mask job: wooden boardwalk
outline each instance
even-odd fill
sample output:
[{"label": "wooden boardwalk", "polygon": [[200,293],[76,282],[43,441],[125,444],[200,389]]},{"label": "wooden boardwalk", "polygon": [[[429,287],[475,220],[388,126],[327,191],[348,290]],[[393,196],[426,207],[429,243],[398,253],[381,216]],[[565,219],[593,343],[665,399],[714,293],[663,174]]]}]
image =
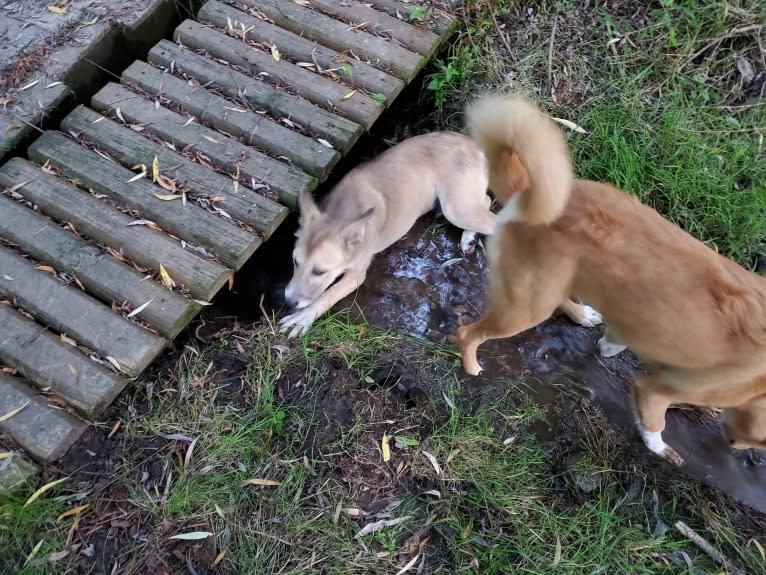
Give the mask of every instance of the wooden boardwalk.
[{"label": "wooden boardwalk", "polygon": [[422,68],[456,23],[450,16],[432,8],[414,22],[409,17],[415,5],[393,0],[240,0],[234,5],[211,0],[201,8],[197,20],[181,22],[172,41],[163,40],[151,49],[147,62],[136,61],[123,72],[120,84],[112,82],[63,119],[59,129],[45,132],[27,149],[26,159],[17,156],[0,167],[0,291],[0,483],[11,485],[35,472],[36,464],[58,460],[125,387],[153,361],[283,221],[303,190],[313,190]]}]

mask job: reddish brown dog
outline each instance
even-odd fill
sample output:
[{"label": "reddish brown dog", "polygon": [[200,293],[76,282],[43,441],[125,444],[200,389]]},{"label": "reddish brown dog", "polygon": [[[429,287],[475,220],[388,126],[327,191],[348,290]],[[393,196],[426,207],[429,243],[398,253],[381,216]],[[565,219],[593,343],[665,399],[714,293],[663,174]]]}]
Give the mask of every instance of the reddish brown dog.
[{"label": "reddish brown dog", "polygon": [[600,311],[607,325],[606,346],[628,346],[648,365],[650,373],[637,377],[631,387],[640,430],[648,449],[678,464],[682,460],[662,439],[666,411],[673,402],[723,408],[723,430],[734,447],[766,448],[766,281],[713,251],[639,201],[608,184],[574,179],[565,138],[557,126],[528,102],[518,97],[485,96],[467,110],[470,132],[485,152],[490,165],[490,188],[504,206],[498,216],[498,229],[488,244],[491,274],[489,308],[480,321],[457,330],[464,368],[474,376],[481,370],[476,356],[478,345],[489,339],[511,337],[540,323],[570,297],[579,298]]}]

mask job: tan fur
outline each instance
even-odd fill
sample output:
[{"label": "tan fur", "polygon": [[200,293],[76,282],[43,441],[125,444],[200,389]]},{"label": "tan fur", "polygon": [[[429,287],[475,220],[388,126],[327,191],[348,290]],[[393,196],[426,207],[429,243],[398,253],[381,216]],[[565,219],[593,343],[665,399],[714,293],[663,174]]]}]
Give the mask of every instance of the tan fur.
[{"label": "tan fur", "polygon": [[[285,291],[286,299],[298,309],[280,321],[282,328],[292,336],[305,333],[314,320],[326,312],[338,301],[356,289],[363,282],[372,257],[405,235],[420,216],[433,208],[438,200],[445,216],[450,222],[464,230],[461,247],[466,253],[471,251],[475,233],[494,234],[496,217],[489,209],[491,201],[487,193],[487,163],[483,154],[471,137],[451,132],[438,132],[408,139],[391,148],[373,160],[355,168],[338,183],[318,207],[308,192],[302,195],[299,202],[301,220],[294,253],[295,268],[293,276]],[[586,325],[595,325],[597,314],[589,308],[572,303],[565,310]]]},{"label": "tan fur", "polygon": [[[470,127],[477,140],[490,150],[490,173],[508,175],[494,185],[510,187],[510,182],[531,182],[524,188],[513,189],[509,192],[568,199],[562,213],[547,225],[537,225],[545,211],[541,206],[528,219],[522,210],[519,222],[501,225],[489,246],[491,267],[490,306],[482,320],[457,330],[465,370],[475,374],[480,370],[476,357],[477,347],[487,339],[510,337],[543,321],[571,295],[599,309],[608,325],[609,341],[629,346],[650,368],[650,374],[637,378],[633,386],[635,405],[644,440],[652,449],[677,462],[678,455],[658,437],[665,426],[665,412],[672,402],[724,408],[724,430],[735,445],[766,448],[766,280],[725,259],[639,201],[608,184],[572,179],[567,154],[563,154],[564,140],[560,130],[532,130],[548,122],[540,115],[532,115],[514,99],[494,97],[478,101],[470,118],[482,118]],[[572,181],[571,189],[562,191],[560,181]],[[557,213],[559,202],[554,200],[548,215]],[[567,171],[558,178],[548,172],[555,169]],[[504,134],[496,126],[502,126],[514,133]],[[514,163],[511,159],[515,153],[523,161]],[[536,150],[530,163],[528,150]]]}]

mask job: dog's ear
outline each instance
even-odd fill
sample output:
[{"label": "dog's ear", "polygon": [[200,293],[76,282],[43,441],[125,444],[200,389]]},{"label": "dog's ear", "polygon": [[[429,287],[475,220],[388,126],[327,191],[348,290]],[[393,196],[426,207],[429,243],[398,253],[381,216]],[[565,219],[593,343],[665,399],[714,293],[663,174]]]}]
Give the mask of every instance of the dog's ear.
[{"label": "dog's ear", "polygon": [[375,211],[373,206],[353,220],[341,230],[341,240],[346,250],[351,250],[364,240],[369,220]]},{"label": "dog's ear", "polygon": [[516,193],[526,191],[530,186],[530,182],[529,173],[516,152],[512,150],[503,150],[501,162],[502,161],[509,188]]},{"label": "dog's ear", "polygon": [[300,194],[298,203],[300,214],[300,220],[301,226],[312,222],[320,215],[320,211],[310,192],[304,189]]}]

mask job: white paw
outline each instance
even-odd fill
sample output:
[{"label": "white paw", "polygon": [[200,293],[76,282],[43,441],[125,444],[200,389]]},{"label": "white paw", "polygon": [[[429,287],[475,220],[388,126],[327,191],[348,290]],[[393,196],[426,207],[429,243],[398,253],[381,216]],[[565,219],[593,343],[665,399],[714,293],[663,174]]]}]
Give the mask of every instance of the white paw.
[{"label": "white paw", "polygon": [[645,444],[650,451],[676,465],[683,465],[684,461],[682,457],[671,447],[663,441],[661,432],[650,432],[644,429],[640,422],[637,423],[642,438]]},{"label": "white paw", "polygon": [[476,232],[469,231],[465,230],[467,231],[463,231],[460,242],[460,247],[461,251],[464,255],[468,255],[474,252],[476,247],[477,238],[475,237],[477,236]]},{"label": "white paw", "polygon": [[617,355],[623,351],[627,348],[627,346],[620,344],[609,342],[606,338],[606,336],[604,336],[599,339],[597,344],[599,352],[602,357],[612,357]]},{"label": "white paw", "polygon": [[586,305],[582,305],[583,314],[583,318],[577,323],[584,327],[594,327],[601,324],[603,321],[602,315],[598,311],[591,307]]},{"label": "white paw", "polygon": [[288,339],[306,334],[313,323],[315,317],[312,309],[308,307],[299,310],[284,317],[279,322],[281,327],[280,331],[283,333],[288,333]]}]

